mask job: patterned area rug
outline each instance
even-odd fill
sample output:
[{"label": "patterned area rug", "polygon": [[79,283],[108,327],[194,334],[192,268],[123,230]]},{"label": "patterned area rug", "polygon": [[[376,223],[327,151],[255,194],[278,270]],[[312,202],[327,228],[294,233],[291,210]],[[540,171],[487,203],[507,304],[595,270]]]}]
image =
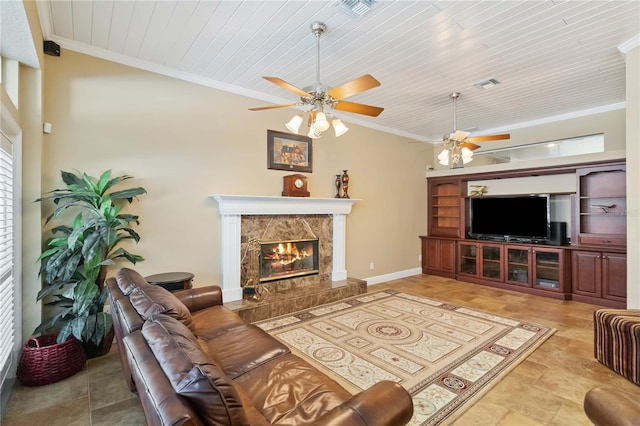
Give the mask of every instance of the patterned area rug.
[{"label": "patterned area rug", "polygon": [[390,290],[383,290],[255,323],[283,342],[295,352],[336,380],[352,393],[356,393],[382,380],[395,381],[405,387],[413,397],[415,413],[409,425],[437,425],[444,421],[450,421],[459,414],[554,333],[554,329],[506,318],[424,297]]}]

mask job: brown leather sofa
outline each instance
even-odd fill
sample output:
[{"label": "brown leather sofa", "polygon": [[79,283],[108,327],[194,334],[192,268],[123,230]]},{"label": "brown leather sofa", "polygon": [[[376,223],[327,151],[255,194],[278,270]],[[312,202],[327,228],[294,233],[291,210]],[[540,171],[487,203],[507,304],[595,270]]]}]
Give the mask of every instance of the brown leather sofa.
[{"label": "brown leather sofa", "polygon": [[290,351],[287,347],[256,326],[244,322],[234,313],[223,306],[220,288],[216,286],[196,288],[170,293],[161,287],[150,285],[135,271],[124,268],[107,281],[115,330],[125,378],[132,389],[138,393],[149,425],[367,425],[404,425],[411,419],[413,412],[412,398],[399,384],[383,381],[355,395],[349,393],[336,382]]},{"label": "brown leather sofa", "polygon": [[640,392],[633,393],[611,387],[603,386],[599,386],[590,390],[586,395],[584,401],[584,410],[587,416],[594,425],[599,426],[636,426],[640,425]]}]

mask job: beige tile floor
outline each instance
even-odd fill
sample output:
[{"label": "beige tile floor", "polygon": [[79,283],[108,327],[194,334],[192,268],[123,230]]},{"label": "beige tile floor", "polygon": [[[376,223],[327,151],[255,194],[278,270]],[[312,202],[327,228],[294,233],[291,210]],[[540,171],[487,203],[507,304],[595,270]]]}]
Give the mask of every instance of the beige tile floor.
[{"label": "beige tile floor", "polygon": [[[433,276],[420,275],[369,287],[369,291],[390,288],[410,292],[556,328],[557,332],[538,349],[500,381],[456,420],[455,425],[511,425],[515,426],[556,425],[576,426],[590,424],[583,411],[582,404],[585,393],[594,386],[605,384],[635,392],[640,396],[640,388],[597,362],[593,356],[593,312],[597,306],[571,301],[562,301],[465,283]],[[2,426],[29,425],[144,425],[144,417],[138,398],[128,390],[122,377],[116,344],[105,357],[89,360],[85,370],[66,380],[46,386],[30,388],[16,384],[1,422]]]}]

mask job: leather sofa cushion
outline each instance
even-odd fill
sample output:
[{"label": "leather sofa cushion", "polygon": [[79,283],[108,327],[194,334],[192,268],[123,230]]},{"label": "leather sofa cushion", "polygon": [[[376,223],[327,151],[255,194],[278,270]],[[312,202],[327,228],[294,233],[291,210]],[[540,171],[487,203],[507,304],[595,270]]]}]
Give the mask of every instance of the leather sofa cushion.
[{"label": "leather sofa cushion", "polygon": [[236,379],[235,383],[245,391],[251,398],[254,405],[270,424],[287,425],[312,424],[323,415],[351,398],[351,394],[336,382],[296,355],[288,354],[274,359],[263,365],[250,371]]},{"label": "leather sofa cushion", "polygon": [[164,314],[174,318],[181,322],[186,326],[195,334],[196,330],[191,314],[184,304],[183,304],[167,290],[158,286],[150,285],[147,287],[140,287],[133,291],[129,296],[129,300],[142,319],[146,321],[154,315],[160,314]]},{"label": "leather sofa cushion", "polygon": [[139,273],[131,269],[127,268],[122,268],[117,272],[115,276],[117,284],[120,289],[125,296],[129,295],[139,287],[147,287],[152,285],[147,282]]},{"label": "leather sofa cushion", "polygon": [[204,423],[208,425],[238,425],[247,426],[251,425],[244,410],[240,397],[233,384],[218,367],[212,364],[193,365],[194,366],[174,388],[178,394],[186,398],[197,408]]},{"label": "leather sofa cushion", "polygon": [[254,405],[251,398],[241,386],[237,385],[234,380],[235,387],[239,395],[246,414],[249,420],[250,426],[272,426],[264,417],[258,410]]},{"label": "leather sofa cushion", "polygon": [[246,324],[246,322],[242,320],[238,314],[221,305],[216,305],[191,313],[198,337],[207,340],[215,338],[215,337],[228,331],[229,329]]},{"label": "leather sofa cushion", "polygon": [[171,384],[163,372],[140,331],[140,329],[124,337],[122,350],[126,353],[131,368],[131,372],[145,413],[147,425],[202,425],[197,412],[193,406],[187,402],[186,398],[177,395]]},{"label": "leather sofa cushion", "polygon": [[194,364],[205,364],[212,361],[201,348],[192,332],[182,323],[173,318],[166,315],[159,314],[151,317],[143,324],[142,333],[151,349],[166,375],[173,385],[180,382],[185,374],[190,371]]},{"label": "leather sofa cushion", "polygon": [[244,324],[236,327],[227,329],[224,333],[218,334],[213,338],[207,339],[205,335],[199,336],[203,341],[205,352],[215,355],[217,361],[227,376],[233,379],[277,357],[290,352],[289,348],[284,345],[260,328],[250,324]]},{"label": "leather sofa cushion", "polygon": [[196,337],[180,322],[171,317],[164,315],[157,315],[146,321],[142,329],[142,333],[156,359],[176,392],[190,401],[197,409],[205,424],[214,425],[249,425],[241,400],[232,382],[214,362],[202,350],[197,342]]},{"label": "leather sofa cushion", "polygon": [[130,302],[128,298],[123,298],[114,300],[115,313],[118,317],[120,327],[128,334],[136,330],[141,329],[144,322]]}]

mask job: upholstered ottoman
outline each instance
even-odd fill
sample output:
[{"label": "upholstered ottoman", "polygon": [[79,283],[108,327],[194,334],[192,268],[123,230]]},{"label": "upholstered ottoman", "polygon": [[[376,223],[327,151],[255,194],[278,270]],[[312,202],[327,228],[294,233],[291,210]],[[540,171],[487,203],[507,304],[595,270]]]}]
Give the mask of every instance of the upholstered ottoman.
[{"label": "upholstered ottoman", "polygon": [[594,312],[594,355],[597,360],[614,371],[636,384],[640,386],[640,310],[612,309],[600,309]]}]

